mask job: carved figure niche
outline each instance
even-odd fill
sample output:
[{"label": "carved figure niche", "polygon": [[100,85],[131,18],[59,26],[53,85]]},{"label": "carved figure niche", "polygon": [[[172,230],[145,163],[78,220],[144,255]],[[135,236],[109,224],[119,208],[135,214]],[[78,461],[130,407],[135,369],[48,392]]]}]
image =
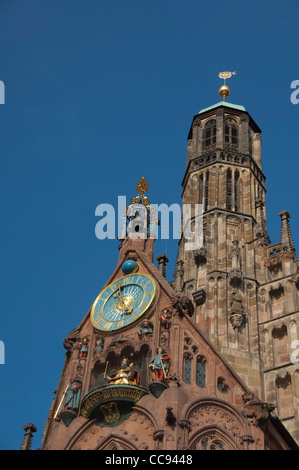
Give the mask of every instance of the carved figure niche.
[{"label": "carved figure niche", "polygon": [[126,366],[133,364],[134,371],[136,371],[136,376],[138,376],[138,384],[142,387],[146,387],[150,381],[150,376],[148,368],[148,363],[151,356],[151,352],[148,344],[142,344],[139,350],[136,351],[131,345],[126,345],[121,349],[109,351],[106,357],[101,360],[97,360],[92,371],[90,390],[92,390],[102,385],[107,384],[107,377],[111,377],[115,372],[121,368],[125,359],[127,362]]}]

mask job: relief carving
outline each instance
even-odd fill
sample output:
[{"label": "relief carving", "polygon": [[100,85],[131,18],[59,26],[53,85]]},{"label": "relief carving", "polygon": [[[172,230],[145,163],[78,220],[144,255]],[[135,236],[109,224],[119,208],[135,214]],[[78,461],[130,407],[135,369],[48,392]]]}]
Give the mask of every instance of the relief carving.
[{"label": "relief carving", "polygon": [[240,329],[240,327],[244,324],[246,317],[246,315],[244,307],[242,303],[243,298],[242,297],[238,292],[233,292],[233,301],[231,307],[230,321],[234,329]]},{"label": "relief carving", "polygon": [[199,430],[208,427],[214,427],[223,431],[227,435],[234,439],[238,438],[240,439],[247,429],[246,423],[242,421],[242,417],[235,414],[235,412],[227,406],[221,403],[205,403],[195,406],[190,412],[187,417],[194,434],[190,437],[189,442],[192,441]]}]

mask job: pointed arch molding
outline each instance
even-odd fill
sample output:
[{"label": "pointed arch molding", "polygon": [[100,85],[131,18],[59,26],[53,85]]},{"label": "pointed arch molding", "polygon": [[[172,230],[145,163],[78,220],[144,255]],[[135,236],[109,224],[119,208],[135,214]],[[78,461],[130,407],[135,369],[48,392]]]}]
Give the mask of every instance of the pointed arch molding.
[{"label": "pointed arch molding", "polygon": [[137,450],[137,446],[136,448],[127,438],[121,437],[115,434],[110,434],[109,436],[102,440],[96,450]]},{"label": "pointed arch molding", "polygon": [[251,434],[249,424],[243,415],[237,410],[226,402],[216,399],[207,398],[192,403],[185,411],[185,415],[184,419],[188,421],[190,426],[187,447],[195,449],[202,438],[209,435],[212,436],[216,435],[223,436],[221,440],[225,449],[242,449],[242,438]]},{"label": "pointed arch molding", "polygon": [[132,450],[139,449],[154,448],[154,444],[153,437],[154,433],[157,429],[157,424],[153,416],[141,406],[135,405],[132,413],[129,419],[122,423],[122,426],[112,428],[99,426],[95,420],[85,420],[81,427],[75,433],[66,445],[65,450],[110,450],[114,445],[121,450]]}]

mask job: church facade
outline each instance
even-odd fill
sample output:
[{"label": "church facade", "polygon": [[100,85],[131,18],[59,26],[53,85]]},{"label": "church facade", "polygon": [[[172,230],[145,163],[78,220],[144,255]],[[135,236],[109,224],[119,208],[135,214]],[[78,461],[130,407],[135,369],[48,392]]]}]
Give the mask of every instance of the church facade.
[{"label": "church facade", "polygon": [[[263,450],[288,450],[297,448],[299,441],[299,366],[294,353],[298,339],[299,285],[299,266],[291,233],[288,211],[281,212],[281,240],[272,245],[267,232],[265,209],[265,176],[262,171],[261,130],[243,107],[223,101],[194,115],[188,137],[186,170],[183,180],[182,204],[202,204],[203,244],[196,250],[186,250],[184,235],[180,239],[173,282],[166,280],[166,255],[157,256],[159,266],[155,266],[154,237],[128,237],[120,243],[118,264],[79,326],[74,328],[65,339],[66,357],[56,395],[46,420],[41,448],[47,450]],[[139,203],[148,205],[143,179],[139,186]]]}]

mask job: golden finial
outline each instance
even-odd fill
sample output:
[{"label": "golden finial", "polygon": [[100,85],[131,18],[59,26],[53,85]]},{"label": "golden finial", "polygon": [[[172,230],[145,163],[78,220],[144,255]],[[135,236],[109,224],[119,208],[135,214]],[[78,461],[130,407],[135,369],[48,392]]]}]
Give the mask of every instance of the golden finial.
[{"label": "golden finial", "polygon": [[144,193],[148,191],[149,184],[146,181],[144,175],[140,181],[139,179],[138,185],[136,189],[140,194],[144,195]]},{"label": "golden finial", "polygon": [[224,71],[225,72],[220,72],[218,76],[222,79],[224,80],[224,85],[222,85],[219,89],[219,95],[222,97],[223,101],[230,95],[230,89],[226,84],[226,79],[230,78],[232,75],[236,75],[236,72]]},{"label": "golden finial", "polygon": [[148,191],[149,183],[147,183],[144,176],[139,180],[136,190],[139,194],[136,198],[132,198],[131,201],[132,204],[139,203],[141,203],[147,206],[151,203],[150,202],[146,196],[143,195]]}]

